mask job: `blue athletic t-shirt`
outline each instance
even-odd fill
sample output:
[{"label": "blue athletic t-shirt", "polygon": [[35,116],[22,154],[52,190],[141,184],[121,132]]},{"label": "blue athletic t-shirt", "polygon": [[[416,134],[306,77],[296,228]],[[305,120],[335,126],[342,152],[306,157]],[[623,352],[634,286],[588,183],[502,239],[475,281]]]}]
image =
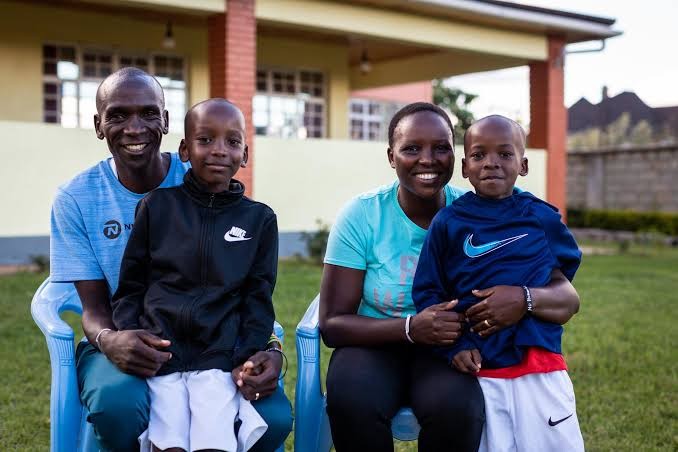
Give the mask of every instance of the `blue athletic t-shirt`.
[{"label": "blue athletic t-shirt", "polygon": [[[377,318],[402,317],[416,313],[411,294],[412,284],[420,253],[427,231],[413,223],[406,215],[397,201],[397,191],[400,182],[396,181],[356,197],[343,208],[331,230],[324,263],[365,271],[363,294],[358,314]],[[446,206],[465,193],[462,189],[445,186]]]},{"label": "blue athletic t-shirt", "polygon": [[[108,158],[79,174],[58,189],[53,203],[51,217],[50,266],[51,271],[50,278],[52,282],[69,282],[85,280],[106,280],[111,294],[115,292],[118,282],[121,259],[133,225],[136,205],[146,195],[131,192],[120,183],[112,169]],[[180,161],[178,154],[171,153],[170,167],[166,176],[159,187],[171,187],[183,183],[183,177],[190,165]]]}]

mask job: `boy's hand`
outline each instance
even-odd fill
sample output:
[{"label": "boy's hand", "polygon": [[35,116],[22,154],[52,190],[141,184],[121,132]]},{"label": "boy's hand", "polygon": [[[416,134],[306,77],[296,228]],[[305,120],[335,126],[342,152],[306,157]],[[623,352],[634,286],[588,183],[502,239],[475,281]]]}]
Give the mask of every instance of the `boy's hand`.
[{"label": "boy's hand", "polygon": [[482,290],[472,290],[474,296],[484,299],[467,310],[466,315],[472,325],[471,329],[481,336],[486,337],[509,326],[517,324],[527,311],[527,306],[525,302],[525,296],[522,287],[516,286],[511,286],[501,285]]},{"label": "boy's hand", "polygon": [[458,302],[456,299],[451,301],[437,304],[428,307],[411,318],[410,325],[410,335],[415,343],[431,345],[453,345],[461,335],[463,327],[462,323],[465,319],[463,314],[451,311]]},{"label": "boy's hand", "polygon": [[245,399],[252,401],[258,400],[271,394],[276,391],[278,378],[282,365],[282,358],[279,353],[275,353],[263,351],[260,351],[251,356],[243,365],[239,366],[232,371],[232,377]]},{"label": "boy's hand", "polygon": [[478,350],[476,348],[471,350],[464,350],[456,354],[452,361],[453,366],[458,370],[464,373],[475,374],[480,371],[482,358]]},{"label": "boy's hand", "polygon": [[145,330],[124,330],[122,331],[112,331],[102,335],[100,341],[102,351],[110,361],[123,372],[144,378],[154,377],[160,367],[171,358],[171,353],[160,350],[168,347],[171,343],[152,334]]}]

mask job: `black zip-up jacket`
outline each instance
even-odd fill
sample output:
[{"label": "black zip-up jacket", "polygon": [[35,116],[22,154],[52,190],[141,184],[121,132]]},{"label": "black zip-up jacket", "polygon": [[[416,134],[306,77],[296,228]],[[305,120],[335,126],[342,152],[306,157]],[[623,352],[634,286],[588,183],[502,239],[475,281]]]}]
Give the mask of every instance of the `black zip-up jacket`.
[{"label": "black zip-up jacket", "polygon": [[154,190],[143,198],[137,206],[134,226],[122,259],[119,286],[112,299],[113,321],[119,330],[144,329],[171,342],[172,358],[160,368],[158,375],[191,370],[219,369],[229,371],[246,361],[254,352],[265,349],[273,327],[274,317],[272,297],[277,271],[278,239],[276,216],[267,205],[245,198],[243,185],[233,179],[228,192],[212,194],[205,191],[189,169],[181,186]]}]

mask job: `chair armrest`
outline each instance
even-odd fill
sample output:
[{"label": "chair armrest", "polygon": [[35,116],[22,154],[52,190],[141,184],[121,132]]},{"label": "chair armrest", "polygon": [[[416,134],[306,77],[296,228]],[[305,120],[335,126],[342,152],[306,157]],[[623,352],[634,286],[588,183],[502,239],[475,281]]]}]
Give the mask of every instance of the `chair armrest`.
[{"label": "chair armrest", "polygon": [[36,291],[31,304],[31,312],[35,321],[45,336],[49,353],[51,367],[50,424],[51,451],[76,451],[82,409],[80,402],[75,364],[74,333],[70,326],[60,318],[60,313],[69,310],[81,313],[81,303],[73,284],[67,283],[53,283],[47,278]]},{"label": "chair armrest", "polygon": [[324,408],[325,402],[321,387],[320,356],[320,335],[318,325],[319,296],[316,296],[308,308],[304,316],[297,326],[296,333],[297,361],[297,378],[295,398],[295,452],[309,452],[318,450],[322,434],[321,424],[325,415]]},{"label": "chair armrest", "polygon": [[81,303],[74,286],[72,283],[53,283],[47,278],[39,287],[34,296],[31,305],[31,313],[34,320],[45,336],[57,339],[63,339],[73,341],[74,337],[74,333],[71,327],[59,317],[63,311],[70,310],[80,314],[82,313]]}]

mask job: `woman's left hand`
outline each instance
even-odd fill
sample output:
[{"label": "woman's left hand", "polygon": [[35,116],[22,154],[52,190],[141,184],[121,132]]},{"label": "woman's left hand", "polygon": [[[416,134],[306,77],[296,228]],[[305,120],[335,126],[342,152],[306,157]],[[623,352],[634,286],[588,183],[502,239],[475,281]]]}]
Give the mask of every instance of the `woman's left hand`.
[{"label": "woman's left hand", "polygon": [[232,371],[232,376],[233,380],[246,400],[255,401],[270,395],[276,391],[278,379],[282,366],[282,357],[280,353],[275,353],[263,351],[259,351],[250,357],[243,365],[239,366]]},{"label": "woman's left hand", "polygon": [[527,312],[527,306],[525,302],[525,295],[522,287],[501,285],[485,289],[472,291],[473,295],[484,299],[473,306],[466,311],[466,315],[471,325],[472,330],[482,336],[486,337],[509,326],[516,324]]}]

